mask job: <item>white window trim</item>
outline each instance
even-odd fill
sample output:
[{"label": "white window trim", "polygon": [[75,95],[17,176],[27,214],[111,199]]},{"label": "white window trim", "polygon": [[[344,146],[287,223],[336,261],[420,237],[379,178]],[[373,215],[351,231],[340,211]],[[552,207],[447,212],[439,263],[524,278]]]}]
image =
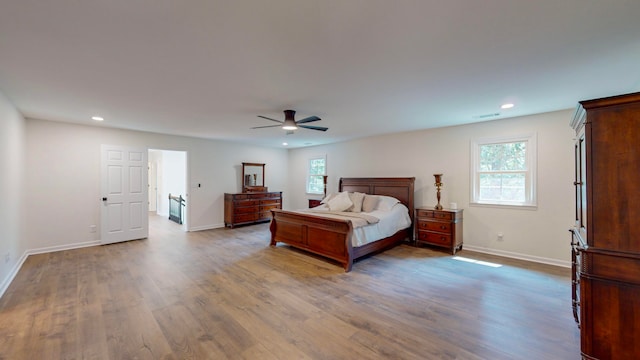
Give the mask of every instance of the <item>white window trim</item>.
[{"label": "white window trim", "polygon": [[[322,154],[324,155],[310,156],[307,160],[307,172],[305,182],[305,193],[308,195],[323,195],[324,191],[315,193],[316,192],[309,192],[309,182],[311,174],[310,173],[310,164],[311,160],[324,159],[325,165],[325,174],[322,174],[326,176],[327,164],[327,158],[326,154]],[[313,174],[316,175],[318,174]]]},{"label": "white window trim", "polygon": [[[537,164],[537,132],[523,135],[486,138],[472,139],[470,146],[471,153],[470,158],[470,205],[477,206],[523,209],[533,210],[537,209],[537,178],[536,174]],[[527,166],[528,166],[525,189],[527,201],[523,202],[482,202],[478,201],[479,191],[479,150],[481,145],[502,143],[521,142],[527,142]]]}]

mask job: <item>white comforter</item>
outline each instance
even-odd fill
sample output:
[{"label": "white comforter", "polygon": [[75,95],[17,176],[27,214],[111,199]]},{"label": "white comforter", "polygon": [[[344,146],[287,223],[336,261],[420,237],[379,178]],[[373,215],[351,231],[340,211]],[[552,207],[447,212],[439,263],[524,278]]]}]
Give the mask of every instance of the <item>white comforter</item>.
[{"label": "white comforter", "polygon": [[[367,213],[337,212],[330,212],[325,205],[306,210],[299,210],[302,212],[331,217],[338,215],[344,216],[351,221],[354,228],[354,233],[352,239],[352,246],[356,247],[385,238],[394,234],[400,230],[407,228],[411,225],[411,221],[408,209],[405,205],[398,203],[393,206],[390,210],[377,210]],[[362,217],[367,218],[373,217],[378,219],[378,221],[368,220],[363,220]],[[362,216],[357,215],[362,214]]]}]

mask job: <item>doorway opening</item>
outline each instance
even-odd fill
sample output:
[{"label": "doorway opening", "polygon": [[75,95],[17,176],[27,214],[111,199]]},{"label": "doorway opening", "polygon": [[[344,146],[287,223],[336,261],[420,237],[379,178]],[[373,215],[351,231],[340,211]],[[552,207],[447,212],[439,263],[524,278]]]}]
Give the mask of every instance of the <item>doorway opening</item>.
[{"label": "doorway opening", "polygon": [[[149,192],[149,216],[166,218],[166,221],[173,223],[175,227],[179,227],[184,231],[188,231],[189,218],[188,217],[189,209],[187,187],[187,151],[180,151],[156,149],[148,149]],[[170,220],[170,216],[175,213],[175,206],[172,211],[170,197],[181,197],[186,200],[180,207],[182,224]],[[150,222],[150,224],[158,223],[156,221]]]}]

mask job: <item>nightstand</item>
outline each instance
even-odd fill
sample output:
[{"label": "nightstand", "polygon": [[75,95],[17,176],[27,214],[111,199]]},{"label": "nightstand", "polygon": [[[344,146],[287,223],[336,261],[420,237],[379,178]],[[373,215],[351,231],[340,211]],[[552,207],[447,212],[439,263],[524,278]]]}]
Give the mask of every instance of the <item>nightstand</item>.
[{"label": "nightstand", "polygon": [[425,207],[420,207],[415,209],[415,220],[416,224],[414,237],[415,245],[425,244],[447,248],[453,255],[457,250],[461,250],[463,245],[463,210],[459,209],[453,210],[449,209],[437,210]]},{"label": "nightstand", "polygon": [[321,201],[323,200],[317,199],[308,199],[308,204],[309,208],[317,207],[317,206],[321,205]]}]

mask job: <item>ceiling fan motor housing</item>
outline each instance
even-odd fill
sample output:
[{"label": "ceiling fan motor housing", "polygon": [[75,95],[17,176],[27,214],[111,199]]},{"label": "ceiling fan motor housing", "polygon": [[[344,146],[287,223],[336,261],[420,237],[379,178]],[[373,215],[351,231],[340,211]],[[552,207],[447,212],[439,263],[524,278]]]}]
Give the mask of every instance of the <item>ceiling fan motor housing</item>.
[{"label": "ceiling fan motor housing", "polygon": [[285,117],[285,121],[288,120],[295,121],[294,119],[296,111],[294,110],[284,110]]}]

